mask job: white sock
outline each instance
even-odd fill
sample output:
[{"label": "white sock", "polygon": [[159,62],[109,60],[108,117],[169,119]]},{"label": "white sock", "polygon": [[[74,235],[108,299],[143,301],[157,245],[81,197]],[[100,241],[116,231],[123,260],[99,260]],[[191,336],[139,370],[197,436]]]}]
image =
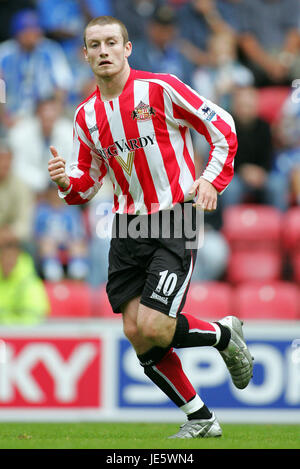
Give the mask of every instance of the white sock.
[{"label": "white sock", "polygon": [[204,402],[203,402],[198,394],[196,394],[194,398],[190,401],[179,408],[187,415],[191,414],[195,412],[204,406]]}]

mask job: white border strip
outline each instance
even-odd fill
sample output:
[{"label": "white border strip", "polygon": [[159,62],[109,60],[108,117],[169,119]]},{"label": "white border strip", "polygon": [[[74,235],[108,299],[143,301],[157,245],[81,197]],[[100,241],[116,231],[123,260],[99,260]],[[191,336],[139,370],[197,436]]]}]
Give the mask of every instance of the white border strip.
[{"label": "white border strip", "polygon": [[[21,409],[15,410],[1,409],[0,418],[0,422],[100,422],[159,422],[168,423],[185,421],[185,417],[184,413],[176,409],[164,410],[144,408],[136,409],[117,409],[117,412],[113,410],[98,411],[97,409],[81,410],[69,408],[59,411],[50,409],[46,410],[32,409]],[[214,412],[221,423],[270,424],[300,424],[300,410],[295,410],[269,409],[255,410],[249,409],[245,410],[237,409],[229,409],[215,408]]]}]

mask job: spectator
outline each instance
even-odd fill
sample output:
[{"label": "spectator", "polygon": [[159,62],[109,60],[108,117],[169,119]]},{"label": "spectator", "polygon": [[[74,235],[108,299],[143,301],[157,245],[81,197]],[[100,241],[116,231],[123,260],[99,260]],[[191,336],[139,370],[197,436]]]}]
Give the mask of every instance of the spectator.
[{"label": "spectator", "polygon": [[208,41],[213,34],[228,33],[235,34],[239,29],[238,2],[234,2],[227,0],[191,0],[179,10],[180,32],[182,39],[182,51],[188,60],[196,66],[202,66],[210,63],[208,51]]},{"label": "spectator", "polygon": [[0,5],[0,43],[10,38],[11,36],[10,26],[12,17],[19,11],[23,9],[29,8],[33,8],[36,0],[1,0]]},{"label": "spectator", "polygon": [[11,170],[12,162],[12,154],[7,141],[1,140],[0,145],[0,324],[33,324],[41,320],[48,311],[48,301],[42,284],[36,274],[33,261],[29,254],[23,251],[22,247],[30,242],[33,206],[33,198],[30,190],[23,182],[13,175]]},{"label": "spectator", "polygon": [[66,53],[71,52],[77,45],[82,43],[82,37],[85,26],[93,17],[112,14],[111,0],[82,0],[78,1],[74,0],[37,0],[36,5],[40,20],[41,25],[48,37],[60,43],[64,49]]},{"label": "spectator", "polygon": [[82,280],[86,278],[88,274],[87,248],[86,237],[82,213],[77,206],[68,206],[58,197],[56,185],[50,184],[45,194],[44,200],[38,204],[35,216],[34,230],[41,273],[46,280],[53,281],[60,281],[64,276],[64,264],[66,265],[68,277],[78,280]]},{"label": "spectator", "polygon": [[[82,100],[94,90],[95,86],[92,73],[86,65],[84,58],[82,49],[83,43],[83,33],[85,25],[94,17],[112,14],[111,0],[38,0],[36,5],[40,20],[41,25],[44,30],[47,37],[58,42],[63,48],[73,75],[73,85],[69,92],[69,105],[73,115],[73,108],[78,102]],[[93,85],[93,90],[89,90]]]},{"label": "spectator", "polygon": [[299,57],[298,55],[300,44],[298,25],[300,10],[299,0],[244,0],[241,5],[241,30],[240,45],[245,58],[245,63],[255,74],[255,86],[288,85],[293,77],[299,76]]},{"label": "spectator", "polygon": [[139,41],[136,41],[134,50],[130,58],[130,63],[133,68],[140,70],[146,70],[159,73],[170,73],[175,75],[183,81],[187,83],[191,83],[192,65],[186,59],[180,50],[179,44],[176,40],[177,35],[176,18],[174,10],[170,7],[165,5],[158,8],[149,23],[147,29],[147,36]]},{"label": "spectator", "polygon": [[54,94],[63,101],[67,93],[72,88],[72,74],[62,49],[56,42],[45,38],[39,23],[37,14],[32,10],[22,10],[13,17],[12,24],[12,31],[14,38],[6,41],[0,45],[0,75],[6,84],[6,121],[6,125],[11,125],[18,116],[34,112],[37,101]]},{"label": "spectator", "polygon": [[[231,31],[227,30],[222,32],[216,33],[211,35],[208,40],[208,53],[207,57],[208,63],[200,67],[197,67],[192,76],[192,87],[201,95],[231,112],[232,96],[236,87],[252,86],[254,82],[254,77],[251,71],[239,62],[238,58],[237,43],[237,38]],[[207,141],[198,133],[192,131],[193,143],[198,155],[203,162],[208,161],[210,147]]]},{"label": "spectator", "polygon": [[126,24],[130,40],[135,42],[143,38],[146,29],[149,21],[152,17],[155,11],[165,0],[112,0],[114,12],[114,16],[116,17]]},{"label": "spectator", "polygon": [[258,117],[257,106],[258,93],[256,89],[251,87],[247,87],[237,89],[234,94],[232,111],[235,122],[239,145],[235,161],[235,176],[231,183],[222,196],[222,203],[223,207],[244,202],[246,197],[250,195],[257,201],[272,205],[283,211],[287,209],[288,203],[288,189],[285,178],[271,171],[273,148],[271,130],[269,124]]},{"label": "spectator", "polygon": [[75,49],[74,47],[73,54],[68,55],[73,77],[73,83],[74,85],[68,94],[68,100],[66,110],[67,115],[72,116],[79,102],[83,101],[85,99],[95,91],[96,85],[94,77],[86,63],[84,56],[83,47],[81,42]]},{"label": "spectator", "polygon": [[283,106],[280,119],[278,121],[274,126],[274,132],[276,144],[276,150],[274,160],[274,171],[282,177],[286,179],[286,183],[290,185],[290,197],[291,203],[300,205],[300,107],[299,102],[293,100],[291,96],[289,96]]},{"label": "spectator", "polygon": [[231,103],[231,96],[236,86],[248,86],[254,84],[254,78],[252,72],[240,63],[237,58],[237,44],[235,36],[230,33],[221,33],[212,35],[208,41],[209,64],[206,66],[198,67],[193,76],[193,87],[202,95],[226,109],[230,109]]},{"label": "spectator", "polygon": [[189,0],[168,0],[168,2],[167,3],[171,5],[171,6],[175,8],[179,8],[183,6],[185,4],[189,2]]},{"label": "spectator", "polygon": [[60,102],[53,97],[50,97],[38,102],[35,115],[20,119],[8,132],[8,137],[14,156],[14,171],[17,176],[30,186],[37,195],[47,189],[49,181],[47,166],[50,155],[49,146],[54,145],[58,147],[66,160],[71,157],[72,145],[73,126],[72,121],[62,115],[62,107]]},{"label": "spectator", "polygon": [[10,241],[12,242],[0,243],[0,323],[6,325],[34,325],[40,322],[46,316],[49,311],[49,304],[46,291],[43,283],[36,273],[33,261],[29,254],[21,250],[17,241]]},{"label": "spectator", "polygon": [[24,244],[28,244],[31,240],[32,228],[32,221],[34,205],[34,201],[32,193],[26,184],[13,174],[12,169],[12,153],[7,141],[1,140],[0,143],[0,244],[4,244],[12,242]]}]

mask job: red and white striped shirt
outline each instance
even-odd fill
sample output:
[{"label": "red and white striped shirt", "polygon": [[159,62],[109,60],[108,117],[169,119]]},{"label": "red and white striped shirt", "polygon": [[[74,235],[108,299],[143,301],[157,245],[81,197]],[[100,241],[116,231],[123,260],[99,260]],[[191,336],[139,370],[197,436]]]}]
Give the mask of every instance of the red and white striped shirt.
[{"label": "red and white striped shirt", "polygon": [[237,148],[237,139],[233,119],[226,111],[199,95],[173,75],[153,73],[131,70],[130,75],[120,96],[110,101],[102,101],[98,87],[93,94],[77,107],[74,122],[74,146],[69,175],[71,184],[67,190],[59,189],[59,195],[69,204],[83,204],[92,198],[101,187],[103,177],[108,173],[114,187],[114,210],[118,213],[149,214],[158,210],[171,209],[176,203],[190,200],[189,191],[195,179],[194,153],[189,128],[193,128],[204,136],[210,145],[209,161],[202,175],[207,180],[212,183],[220,194],[232,179],[234,158]]}]

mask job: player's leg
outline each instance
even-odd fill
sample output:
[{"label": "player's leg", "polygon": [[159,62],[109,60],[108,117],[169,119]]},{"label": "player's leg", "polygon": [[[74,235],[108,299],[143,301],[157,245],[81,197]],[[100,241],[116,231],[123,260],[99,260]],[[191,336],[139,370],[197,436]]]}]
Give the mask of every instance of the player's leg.
[{"label": "player's leg", "polygon": [[[220,352],[231,375],[233,383],[240,389],[246,388],[252,376],[253,366],[253,360],[244,340],[241,321],[237,318],[231,317],[227,320],[223,319],[217,322],[210,322],[202,320],[181,311],[184,305],[194,265],[196,254],[193,250],[182,249],[182,240],[178,239],[178,252],[182,252],[180,256],[164,247],[157,248],[148,269],[148,274],[141,298],[141,305],[139,309],[138,322],[139,328],[143,335],[155,345],[166,346],[181,348],[203,346],[213,346]],[[142,306],[146,306],[154,311],[145,310]],[[160,318],[155,311],[164,313]]]},{"label": "player's leg", "polygon": [[[191,278],[196,255],[195,251],[183,249],[181,257],[173,252],[163,247],[159,247],[155,252],[147,269],[148,273],[142,295],[137,319],[137,323],[142,335],[154,344],[164,347],[171,346],[178,348],[201,346],[215,346],[221,350],[226,348],[230,339],[230,331],[221,324],[201,320],[188,313],[180,313],[185,301]],[[180,238],[177,244],[183,243]]]},{"label": "player's leg", "polygon": [[[145,250],[149,250],[149,244],[140,250],[142,259],[138,259],[136,247],[133,252],[130,246],[124,244],[126,240],[113,240],[109,258],[110,262],[107,291],[113,310],[117,313],[122,311],[125,334],[134,346],[141,364],[144,368],[146,375],[177,405],[187,414],[192,423],[188,422],[175,437],[190,438],[198,436],[217,436],[221,435],[221,430],[213,414],[209,412],[184,373],[179,358],[171,348],[171,343],[176,332],[178,322],[176,318],[184,302],[192,271],[194,257],[190,251],[187,255],[177,255],[177,251],[184,252],[181,245],[172,252],[165,248],[157,249],[156,245],[151,245],[148,258],[151,262],[145,262]],[[210,323],[206,323],[208,328],[202,330],[203,345],[209,345],[212,338]],[[216,337],[213,342],[216,343],[220,337]],[[141,301],[137,298],[141,291]],[[146,264],[148,269],[142,269]]]},{"label": "player's leg", "polygon": [[[220,427],[215,417],[207,408],[183,371],[179,357],[170,346],[163,347],[170,342],[174,333],[175,319],[140,304],[140,298],[138,296],[124,302],[120,308],[122,313],[124,332],[126,336],[132,344],[145,373],[152,381],[156,385],[187,415],[188,421],[175,436],[181,438],[207,437],[220,436],[222,432]],[[159,324],[161,329],[154,328],[154,323]],[[151,334],[146,332],[146,325],[151,330]],[[164,335],[158,332],[163,329]],[[119,295],[115,301],[119,302]],[[147,322],[145,318],[149,318]]]},{"label": "player's leg", "polygon": [[[136,352],[140,363],[144,368],[145,373],[163,392],[169,396],[174,403],[180,407],[190,401],[196,396],[196,392],[183,372],[180,360],[169,346],[173,332],[169,336],[165,344],[167,332],[156,341],[153,334],[151,336],[145,336],[143,330],[139,325],[138,317],[142,311],[143,317],[149,316],[157,319],[157,322],[168,331],[168,326],[175,322],[175,320],[164,315],[158,311],[152,310],[140,304],[140,298],[136,297],[125,304],[121,307],[122,313],[124,333],[133,346]],[[203,405],[201,400],[201,406]]]},{"label": "player's leg", "polygon": [[137,296],[122,305],[120,309],[122,313],[123,327],[124,334],[131,343],[135,350],[137,354],[141,354],[146,352],[154,346],[151,341],[146,339],[141,333],[138,328],[137,321],[138,313],[140,302],[140,296]]},{"label": "player's leg", "polygon": [[165,348],[169,347],[184,348],[202,346],[214,346],[220,353],[231,375],[233,383],[237,388],[242,389],[247,386],[252,376],[253,364],[253,359],[248,349],[244,339],[242,328],[242,323],[238,318],[231,316],[224,318],[217,322],[212,322],[204,321],[186,313],[182,313],[175,319],[158,312],[141,304],[137,318],[137,327],[141,336],[145,338],[146,350],[148,345],[156,346]]},{"label": "player's leg", "polygon": [[[197,393],[182,369],[181,361],[173,349],[168,346],[164,347],[164,345],[169,343],[174,332],[175,319],[139,304],[139,298],[137,297],[121,306],[123,321],[124,333],[134,347],[141,365],[143,366],[146,376],[168,396],[176,406],[178,406],[187,416],[190,425],[180,429],[180,438],[208,437],[221,436],[221,429],[215,417],[208,409]],[[160,340],[155,340],[153,331],[145,337],[139,324],[143,323],[144,317],[150,317],[161,327],[168,331],[170,326],[171,333],[157,334]],[[137,320],[140,313],[141,317]],[[154,327],[150,324],[151,329]]]},{"label": "player's leg", "polygon": [[186,313],[181,313],[178,317],[174,336],[171,345],[176,348],[183,348],[203,345],[205,330],[211,328],[211,331],[207,330],[207,340],[213,342],[216,338],[216,342],[208,344],[214,346],[220,353],[230,373],[234,385],[239,389],[243,389],[248,385],[253,373],[253,359],[245,342],[242,327],[243,323],[235,316],[228,316],[212,323],[200,320]]},{"label": "player's leg", "polygon": [[[139,357],[141,364],[151,364],[152,353],[158,346],[165,348],[170,347],[181,348],[203,346],[215,346],[221,354],[231,374],[234,384],[239,388],[246,387],[252,375],[252,360],[243,338],[240,323],[237,318],[215,322],[204,321],[186,313],[179,313],[185,302],[195,256],[195,252],[185,250],[184,258],[180,259],[176,254],[160,247],[155,253],[151,263],[148,268],[148,275],[141,299],[137,320],[138,329],[148,341],[153,343],[153,348],[146,353]],[[156,371],[154,362],[145,372],[153,381]],[[190,417],[197,419],[201,417],[196,413]]]}]

